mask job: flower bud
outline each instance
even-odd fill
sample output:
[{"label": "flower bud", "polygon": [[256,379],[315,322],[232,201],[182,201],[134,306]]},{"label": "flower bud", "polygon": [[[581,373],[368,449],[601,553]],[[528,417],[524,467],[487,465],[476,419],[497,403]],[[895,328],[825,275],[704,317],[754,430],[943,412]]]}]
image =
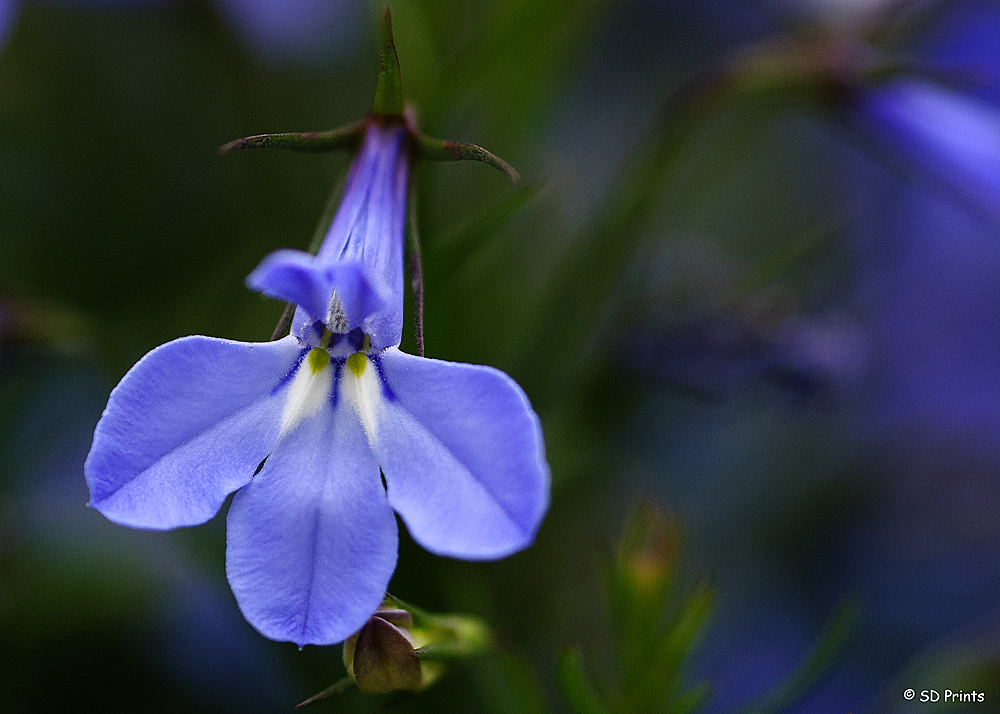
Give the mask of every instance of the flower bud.
[{"label": "flower bud", "polygon": [[642,502],[626,526],[616,554],[616,569],[622,584],[637,599],[657,603],[664,594],[677,559],[680,538],[678,522],[653,502]]},{"label": "flower bud", "polygon": [[412,626],[412,618],[406,610],[390,609],[379,609],[356,634],[345,641],[343,650],[344,662],[348,672],[355,681],[360,691],[367,693],[385,693],[395,690],[416,691],[423,687],[421,662],[416,654],[413,641],[409,631]]},{"label": "flower bud", "polygon": [[434,682],[444,671],[444,660],[463,659],[481,654],[489,645],[489,632],[485,625],[475,618],[455,614],[439,615],[430,613],[388,597],[361,629],[344,643],[344,664],[360,691],[367,693],[386,693],[394,690],[419,691]]}]

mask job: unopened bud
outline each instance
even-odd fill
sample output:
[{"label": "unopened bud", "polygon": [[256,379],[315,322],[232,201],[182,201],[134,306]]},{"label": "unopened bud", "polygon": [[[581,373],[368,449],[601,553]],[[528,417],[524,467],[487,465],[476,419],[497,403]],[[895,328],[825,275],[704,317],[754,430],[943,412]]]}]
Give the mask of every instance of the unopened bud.
[{"label": "unopened bud", "polygon": [[478,655],[486,650],[490,640],[488,628],[476,618],[453,614],[439,615],[430,613],[389,597],[359,631],[344,643],[344,664],[360,691],[367,693],[386,693],[394,690],[417,691],[426,688],[443,673],[446,660],[464,659]]},{"label": "unopened bud", "polygon": [[643,599],[655,599],[662,596],[676,563],[680,540],[679,525],[676,519],[666,514],[658,505],[648,501],[640,504],[626,526],[616,554],[617,569],[624,585],[635,595]]},{"label": "unopened bud", "polygon": [[366,623],[361,630],[346,641],[343,648],[344,662],[348,672],[355,681],[360,691],[367,693],[385,693],[395,690],[416,691],[422,688],[421,664],[409,632],[413,619],[407,611],[392,609],[379,609]]}]

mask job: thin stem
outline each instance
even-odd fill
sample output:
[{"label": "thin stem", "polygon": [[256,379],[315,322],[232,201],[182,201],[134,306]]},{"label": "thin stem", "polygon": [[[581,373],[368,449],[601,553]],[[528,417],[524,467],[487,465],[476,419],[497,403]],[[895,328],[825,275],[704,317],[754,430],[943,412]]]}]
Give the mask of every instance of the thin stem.
[{"label": "thin stem", "polygon": [[422,273],[422,265],[417,214],[417,195],[415,175],[415,170],[411,173],[408,197],[408,227],[407,244],[408,248],[407,265],[414,301],[414,324],[417,352],[422,358],[425,354],[423,316],[424,295]]},{"label": "thin stem", "polygon": [[[316,228],[308,250],[311,254],[316,254],[321,246],[336,213],[347,174],[343,174],[332,190]],[[287,303],[280,319],[271,337],[271,342],[280,339],[289,334],[296,306],[292,303]]]},{"label": "thin stem", "polygon": [[294,312],[296,307],[294,303],[286,303],[284,310],[274,331],[270,339],[274,341],[281,339],[289,334],[293,318]]},{"label": "thin stem", "polygon": [[329,196],[314,232],[308,251],[314,255],[318,253],[336,215],[346,182],[347,173],[343,172],[335,184]]},{"label": "thin stem", "polygon": [[349,676],[345,677],[322,691],[295,706],[296,711],[297,710],[330,698],[344,692],[354,684],[354,680]]}]

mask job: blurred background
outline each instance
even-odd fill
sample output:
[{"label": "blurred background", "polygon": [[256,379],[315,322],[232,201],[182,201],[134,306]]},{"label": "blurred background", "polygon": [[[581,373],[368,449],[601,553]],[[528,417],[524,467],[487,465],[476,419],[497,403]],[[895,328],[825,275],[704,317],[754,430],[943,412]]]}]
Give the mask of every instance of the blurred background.
[{"label": "blurred background", "polygon": [[[846,598],[858,604],[859,619],[834,666],[790,707],[795,712],[901,712],[918,710],[900,696],[907,686],[985,692],[971,711],[1000,711],[1000,46],[1000,10],[994,2],[894,2],[890,0],[401,0],[390,3],[404,86],[427,134],[484,145],[521,170],[519,185],[481,164],[420,164],[416,181],[423,248],[427,356],[500,367],[522,384],[542,419],[553,477],[552,507],[532,549],[495,564],[436,559],[404,538],[391,592],[426,609],[475,613],[497,630],[502,654],[453,668],[432,688],[402,702],[350,693],[314,711],[476,711],[506,713],[568,711],[557,690],[555,661],[563,646],[580,647],[598,689],[616,661],[599,568],[637,502],[652,497],[682,521],[682,580],[712,579],[716,604],[685,676],[711,684],[708,712],[732,712],[790,675]],[[357,0],[0,0],[0,710],[7,712],[283,712],[343,676],[340,649],[267,642],[242,619],[224,577],[224,513],[202,527],[156,534],[120,528],[88,508],[82,465],[109,391],[136,360],[156,345],[189,333],[260,342],[269,338],[283,306],[245,289],[243,278],[271,249],[306,246],[349,156],[254,152],[219,157],[217,146],[250,133],[331,129],[366,113],[377,77],[376,5]]]}]

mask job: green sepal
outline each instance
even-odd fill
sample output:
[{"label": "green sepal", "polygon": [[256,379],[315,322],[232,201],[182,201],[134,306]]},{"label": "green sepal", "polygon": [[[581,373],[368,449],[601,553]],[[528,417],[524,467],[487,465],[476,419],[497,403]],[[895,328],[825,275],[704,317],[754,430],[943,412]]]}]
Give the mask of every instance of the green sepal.
[{"label": "green sepal", "polygon": [[479,656],[485,653],[490,645],[489,633],[481,622],[465,616],[455,616],[449,624],[446,616],[442,616],[440,622],[447,626],[450,631],[447,639],[431,642],[415,650],[418,659],[429,661],[446,661],[461,660]]},{"label": "green sepal", "polygon": [[379,17],[378,29],[380,50],[380,69],[375,97],[371,111],[374,116],[391,117],[400,117],[404,115],[405,103],[402,88],[400,67],[394,43],[391,25],[391,13],[387,6]]},{"label": "green sepal", "polygon": [[439,161],[475,160],[485,163],[507,174],[510,179],[515,182],[519,181],[521,175],[510,164],[486,149],[473,144],[436,139],[414,132],[415,136],[416,156],[421,159]]},{"label": "green sepal", "polygon": [[424,643],[415,650],[420,660],[435,661],[466,659],[479,656],[490,650],[493,645],[493,638],[489,627],[481,620],[470,615],[432,613],[405,602],[388,593],[385,602],[410,613],[413,619],[413,626],[411,630],[417,640]]},{"label": "green sepal", "polygon": [[223,154],[238,150],[264,148],[276,148],[304,152],[327,152],[339,150],[356,150],[367,126],[367,120],[359,120],[348,125],[330,130],[317,132],[262,134],[246,137],[232,141],[220,147],[219,152]]}]

